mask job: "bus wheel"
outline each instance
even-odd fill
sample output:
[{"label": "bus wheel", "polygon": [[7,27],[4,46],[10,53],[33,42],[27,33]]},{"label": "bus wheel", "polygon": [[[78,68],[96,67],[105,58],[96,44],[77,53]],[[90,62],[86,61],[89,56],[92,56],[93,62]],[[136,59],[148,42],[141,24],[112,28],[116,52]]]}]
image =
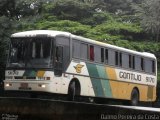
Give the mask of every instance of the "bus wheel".
[{"label": "bus wheel", "polygon": [[73,101],[75,100],[75,96],[80,95],[80,86],[79,81],[74,80],[70,83],[68,91],[68,100]]},{"label": "bus wheel", "polygon": [[137,89],[133,89],[131,95],[131,105],[133,106],[137,106],[139,102],[139,93]]}]

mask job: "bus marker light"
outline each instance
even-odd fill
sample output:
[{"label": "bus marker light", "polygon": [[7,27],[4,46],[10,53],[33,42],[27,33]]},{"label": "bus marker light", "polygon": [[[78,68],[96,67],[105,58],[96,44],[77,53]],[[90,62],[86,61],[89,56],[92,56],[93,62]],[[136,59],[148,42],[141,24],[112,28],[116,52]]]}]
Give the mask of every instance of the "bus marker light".
[{"label": "bus marker light", "polygon": [[39,84],[38,86],[42,88],[45,88],[47,86],[43,84]]},{"label": "bus marker light", "polygon": [[45,78],[43,77],[38,77],[38,80],[45,80]]}]

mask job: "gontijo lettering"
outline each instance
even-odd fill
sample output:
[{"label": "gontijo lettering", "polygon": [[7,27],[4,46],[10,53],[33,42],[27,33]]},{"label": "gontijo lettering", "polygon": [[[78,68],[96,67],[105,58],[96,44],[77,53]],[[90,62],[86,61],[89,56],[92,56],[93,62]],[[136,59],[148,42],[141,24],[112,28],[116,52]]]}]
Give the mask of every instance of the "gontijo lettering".
[{"label": "gontijo lettering", "polygon": [[120,71],[119,73],[119,77],[125,79],[133,80],[137,81],[141,81],[141,75],[135,74],[133,73]]}]

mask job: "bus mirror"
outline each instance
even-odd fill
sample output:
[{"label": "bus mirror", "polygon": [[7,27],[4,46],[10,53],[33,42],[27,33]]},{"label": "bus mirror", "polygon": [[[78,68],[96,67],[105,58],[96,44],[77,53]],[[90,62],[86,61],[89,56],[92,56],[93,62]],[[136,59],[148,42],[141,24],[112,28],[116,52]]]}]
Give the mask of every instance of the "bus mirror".
[{"label": "bus mirror", "polygon": [[63,64],[63,47],[61,46],[57,46],[56,49],[55,55],[55,59],[54,72],[55,76],[62,76]]}]

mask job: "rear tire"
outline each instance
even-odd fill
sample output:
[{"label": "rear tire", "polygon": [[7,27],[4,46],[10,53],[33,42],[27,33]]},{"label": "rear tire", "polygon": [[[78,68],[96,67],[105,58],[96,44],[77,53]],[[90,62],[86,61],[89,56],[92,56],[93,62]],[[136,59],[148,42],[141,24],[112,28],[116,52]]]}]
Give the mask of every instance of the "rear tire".
[{"label": "rear tire", "polygon": [[132,93],[131,94],[131,105],[134,106],[138,106],[139,100],[139,93],[137,89],[133,89]]}]

